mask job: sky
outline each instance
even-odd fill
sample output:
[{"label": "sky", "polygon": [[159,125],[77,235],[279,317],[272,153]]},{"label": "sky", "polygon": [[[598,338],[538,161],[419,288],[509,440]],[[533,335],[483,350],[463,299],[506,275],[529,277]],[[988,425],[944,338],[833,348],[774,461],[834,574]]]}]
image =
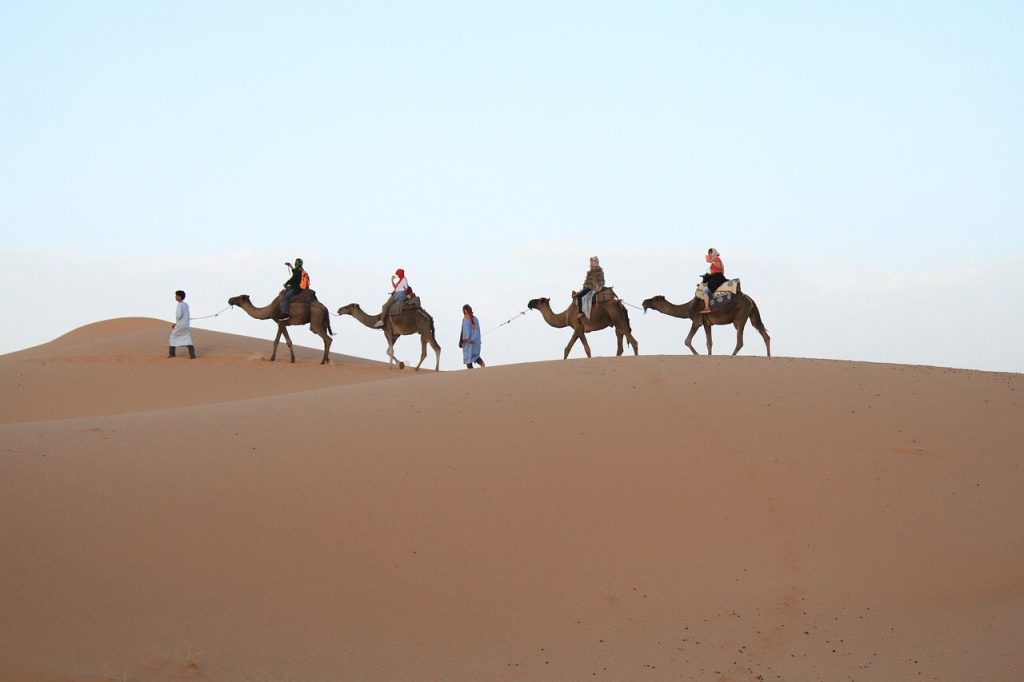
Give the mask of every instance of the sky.
[{"label": "sky", "polygon": [[[658,293],[677,303],[690,299],[711,246],[757,302],[777,355],[1023,372],[1024,228],[1024,4],[1013,2],[514,2],[7,2],[0,9],[0,286],[34,301],[31,323],[7,317],[0,335],[0,354],[44,343],[79,326],[110,318],[141,316],[173,320],[175,289],[186,289],[194,319],[219,313],[231,296],[247,292],[257,304],[269,303],[289,274],[282,263],[302,257],[319,297],[332,311],[352,301],[378,311],[400,266],[436,320],[444,370],[462,367],[457,343],[463,302],[473,304],[484,330],[483,357],[491,364],[559,359],[570,333],[547,327],[536,311],[516,317],[533,297],[550,297],[560,310],[583,281],[590,255],[599,255],[609,284],[632,306]],[[689,322],[629,309],[641,354],[681,354]],[[383,337],[348,318],[333,318],[336,352],[384,360]],[[193,326],[269,339],[276,329],[232,308]],[[608,330],[590,335],[595,355],[614,355],[614,335]],[[731,353],[736,332],[716,326],[714,352]],[[742,355],[764,355],[763,342],[748,326]],[[405,337],[396,349],[405,361],[418,361],[419,341]],[[298,329],[295,342],[316,348],[319,338]]]}]

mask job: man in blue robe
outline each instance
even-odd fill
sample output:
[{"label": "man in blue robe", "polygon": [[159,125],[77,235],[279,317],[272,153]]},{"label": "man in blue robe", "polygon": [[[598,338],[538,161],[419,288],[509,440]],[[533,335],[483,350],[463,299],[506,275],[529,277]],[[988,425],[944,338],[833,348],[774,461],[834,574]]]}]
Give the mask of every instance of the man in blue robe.
[{"label": "man in blue robe", "polygon": [[466,303],[463,307],[464,317],[462,323],[462,327],[459,346],[463,351],[463,361],[468,369],[472,369],[474,362],[483,368],[485,364],[481,356],[481,334],[478,320],[475,316],[470,305]]}]

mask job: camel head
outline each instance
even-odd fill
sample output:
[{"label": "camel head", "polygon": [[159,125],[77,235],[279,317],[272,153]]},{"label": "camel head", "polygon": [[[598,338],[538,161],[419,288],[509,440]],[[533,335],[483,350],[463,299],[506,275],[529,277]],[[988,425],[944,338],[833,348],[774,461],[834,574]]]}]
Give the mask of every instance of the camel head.
[{"label": "camel head", "polygon": [[359,304],[355,303],[351,303],[341,307],[337,310],[337,314],[340,315],[353,314],[353,312],[359,309]]},{"label": "camel head", "polygon": [[242,294],[228,299],[228,304],[232,306],[237,306],[242,305],[247,303],[251,303],[249,295]]},{"label": "camel head", "polygon": [[541,306],[549,303],[549,298],[537,298],[529,301],[527,305],[528,309],[539,309]]},{"label": "camel head", "polygon": [[664,303],[668,300],[662,295],[658,295],[647,299],[642,302],[642,306],[645,313],[657,303]]}]

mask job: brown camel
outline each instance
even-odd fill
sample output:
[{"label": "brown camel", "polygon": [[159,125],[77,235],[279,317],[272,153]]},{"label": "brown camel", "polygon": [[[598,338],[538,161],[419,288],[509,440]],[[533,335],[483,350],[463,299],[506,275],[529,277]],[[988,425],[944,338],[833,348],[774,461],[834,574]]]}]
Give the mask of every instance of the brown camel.
[{"label": "brown camel", "polygon": [[273,319],[278,326],[278,330],[274,340],[273,350],[270,360],[274,362],[281,336],[284,335],[291,357],[291,363],[296,362],[292,342],[285,326],[301,326],[309,324],[312,332],[322,338],[324,343],[324,352],[321,364],[327,364],[329,360],[329,349],[332,343],[333,330],[331,328],[329,310],[319,301],[306,302],[291,300],[289,307],[290,319],[284,322],[275,319],[279,314],[283,293],[282,291],[268,306],[257,308],[251,303],[249,295],[241,295],[233,297],[228,300],[229,305],[238,306],[255,319]]},{"label": "brown camel", "polygon": [[621,356],[624,350],[623,337],[627,340],[634,350],[634,355],[638,355],[638,343],[632,334],[627,310],[620,300],[616,299],[593,303],[590,318],[578,318],[578,309],[575,302],[571,302],[568,308],[560,313],[552,312],[549,298],[537,298],[528,302],[528,308],[539,310],[545,321],[551,326],[557,328],[572,327],[573,335],[564,351],[563,359],[568,358],[570,352],[577,339],[581,340],[587,357],[591,357],[591,350],[585,333],[610,327],[614,328],[617,340],[617,356]]},{"label": "brown camel", "polygon": [[698,328],[703,326],[706,333],[708,355],[712,354],[712,325],[733,324],[737,330],[737,343],[732,355],[736,355],[743,346],[743,331],[748,318],[764,340],[769,358],[771,357],[770,348],[770,338],[760,316],[759,310],[754,300],[747,295],[741,293],[733,298],[733,302],[704,314],[699,313],[703,306],[703,301],[695,297],[687,303],[681,305],[673,304],[660,294],[644,301],[642,305],[645,311],[652,308],[667,315],[692,320],[692,326],[685,340],[685,344],[694,355],[698,355],[691,342]]},{"label": "brown camel", "polygon": [[357,303],[351,303],[338,309],[338,315],[350,315],[365,326],[383,331],[388,344],[387,351],[390,367],[396,363],[401,370],[405,367],[405,363],[397,359],[394,354],[394,346],[399,336],[419,334],[421,343],[421,358],[415,368],[418,371],[427,354],[427,343],[434,349],[436,360],[435,371],[439,371],[441,346],[436,342],[433,318],[421,307],[403,309],[399,314],[389,316],[389,321],[382,329],[375,326],[381,317],[380,313],[373,315],[366,313]]}]

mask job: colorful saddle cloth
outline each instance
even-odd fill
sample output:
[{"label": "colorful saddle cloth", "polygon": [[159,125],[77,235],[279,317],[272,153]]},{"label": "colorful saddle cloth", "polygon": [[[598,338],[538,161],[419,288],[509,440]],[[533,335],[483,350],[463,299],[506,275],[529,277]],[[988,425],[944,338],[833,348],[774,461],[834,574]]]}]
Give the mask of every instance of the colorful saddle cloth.
[{"label": "colorful saddle cloth", "polygon": [[[739,278],[727,281],[718,287],[712,295],[709,307],[713,310],[731,304],[734,298],[741,295],[740,280]],[[695,296],[700,300],[704,300],[704,288],[702,284],[697,287]]]}]

